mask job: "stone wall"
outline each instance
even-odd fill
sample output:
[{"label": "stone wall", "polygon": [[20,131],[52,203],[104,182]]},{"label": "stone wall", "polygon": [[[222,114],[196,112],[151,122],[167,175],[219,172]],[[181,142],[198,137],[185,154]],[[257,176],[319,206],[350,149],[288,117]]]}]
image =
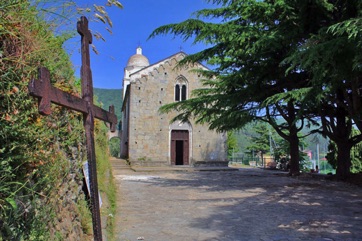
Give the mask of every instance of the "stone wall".
[{"label": "stone wall", "polygon": [[83,198],[85,197],[82,189],[83,181],[78,178],[76,174],[68,174],[54,196],[50,201],[53,202],[57,216],[53,224],[53,234],[51,234],[55,240],[54,234],[60,236],[66,240],[82,241],[85,240],[93,240],[93,236],[85,234],[82,226],[81,219],[79,215],[79,206],[77,205],[79,198]]},{"label": "stone wall", "polygon": [[86,201],[86,189],[83,177],[83,172],[79,165],[79,164],[83,158],[84,153],[79,151],[77,148],[73,147],[71,150],[72,159],[68,160],[68,174],[62,178],[64,179],[58,181],[58,186],[54,187],[53,193],[49,199],[50,206],[55,208],[54,212],[56,216],[52,224],[48,224],[51,230],[52,240],[56,240],[60,238],[66,240],[82,241],[93,240],[92,231],[92,223],[85,223],[84,219],[87,215],[91,215],[89,207]]}]

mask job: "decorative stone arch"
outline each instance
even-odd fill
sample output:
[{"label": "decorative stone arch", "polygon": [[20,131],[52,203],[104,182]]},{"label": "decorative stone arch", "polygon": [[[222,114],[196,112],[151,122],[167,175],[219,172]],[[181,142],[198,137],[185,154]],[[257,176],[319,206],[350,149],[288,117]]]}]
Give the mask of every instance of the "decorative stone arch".
[{"label": "decorative stone arch", "polygon": [[113,138],[120,138],[120,131],[118,130],[114,131],[116,132],[112,132],[108,131],[107,134],[108,141],[109,141]]},{"label": "decorative stone arch", "polygon": [[[118,125],[115,131],[113,132],[112,133],[109,129],[108,131],[107,134],[107,138],[109,142],[112,138],[116,137],[121,138],[121,133],[122,121],[119,121]],[[108,128],[108,130],[110,126],[109,123],[105,123]]]},{"label": "decorative stone arch", "polygon": [[188,99],[189,82],[188,81],[183,75],[179,75],[175,80],[174,91],[174,100],[176,101],[180,101]]},{"label": "decorative stone arch", "polygon": [[189,123],[183,123],[178,121],[171,124],[169,128],[169,165],[192,165],[191,161],[192,159],[192,125]]}]

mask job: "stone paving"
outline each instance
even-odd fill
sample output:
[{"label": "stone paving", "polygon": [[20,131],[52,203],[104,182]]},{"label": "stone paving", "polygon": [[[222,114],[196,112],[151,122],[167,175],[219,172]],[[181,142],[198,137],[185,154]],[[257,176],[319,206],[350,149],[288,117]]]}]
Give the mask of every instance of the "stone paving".
[{"label": "stone paving", "polygon": [[309,176],[295,177],[287,177],[285,173],[255,168],[245,169],[239,169],[235,171],[189,171],[175,171],[169,170],[146,172],[135,172],[124,166],[119,164],[118,160],[112,162],[114,168],[113,172],[119,187],[119,208],[117,216],[117,240],[126,241],[142,240],[151,241],[190,241],[223,240],[227,241],[250,240],[281,240],[285,241],[308,240],[362,240],[362,188],[341,182],[335,182]]}]

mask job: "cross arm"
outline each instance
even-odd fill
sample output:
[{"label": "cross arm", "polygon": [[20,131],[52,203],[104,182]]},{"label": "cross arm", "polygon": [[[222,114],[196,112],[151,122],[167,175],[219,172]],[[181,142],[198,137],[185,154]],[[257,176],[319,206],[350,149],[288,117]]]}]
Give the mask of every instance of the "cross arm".
[{"label": "cross arm", "polygon": [[105,110],[97,106],[94,106],[93,104],[93,113],[96,118],[104,121],[110,123],[110,128],[111,132],[115,132],[117,123],[117,117],[114,113],[114,107],[113,105],[109,107],[110,111],[108,112]]},{"label": "cross arm", "polygon": [[[89,114],[87,102],[83,99],[72,95],[68,93],[56,88],[51,85],[50,80],[50,73],[45,67],[39,68],[39,80],[31,80],[28,86],[29,94],[33,96],[38,97],[39,101],[39,113],[43,115],[51,115],[51,102],[67,108],[80,112],[84,114]],[[95,105],[90,104],[92,111],[95,118],[102,120],[111,124],[111,131],[114,132],[117,124],[117,118],[114,112],[114,107],[110,105],[110,110],[109,112]]]},{"label": "cross arm", "polygon": [[50,80],[50,76],[49,72],[45,67],[39,68],[39,80],[31,80],[28,86],[30,96],[31,95],[39,98],[39,113],[45,115],[51,114],[51,110],[50,105],[51,102],[83,113],[88,113],[86,102],[82,99],[56,88],[51,85]]}]

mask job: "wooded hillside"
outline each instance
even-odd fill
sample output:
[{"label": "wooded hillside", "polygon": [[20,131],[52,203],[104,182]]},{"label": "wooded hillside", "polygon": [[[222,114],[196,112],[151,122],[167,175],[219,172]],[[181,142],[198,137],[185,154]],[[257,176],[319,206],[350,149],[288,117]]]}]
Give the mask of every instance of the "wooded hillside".
[{"label": "wooded hillside", "polygon": [[115,109],[115,114],[117,115],[118,123],[121,119],[121,115],[122,101],[122,96],[123,90],[121,89],[108,89],[94,88],[94,95],[97,96],[97,100],[101,103],[101,107],[104,109],[108,110],[109,105],[114,105]]}]

